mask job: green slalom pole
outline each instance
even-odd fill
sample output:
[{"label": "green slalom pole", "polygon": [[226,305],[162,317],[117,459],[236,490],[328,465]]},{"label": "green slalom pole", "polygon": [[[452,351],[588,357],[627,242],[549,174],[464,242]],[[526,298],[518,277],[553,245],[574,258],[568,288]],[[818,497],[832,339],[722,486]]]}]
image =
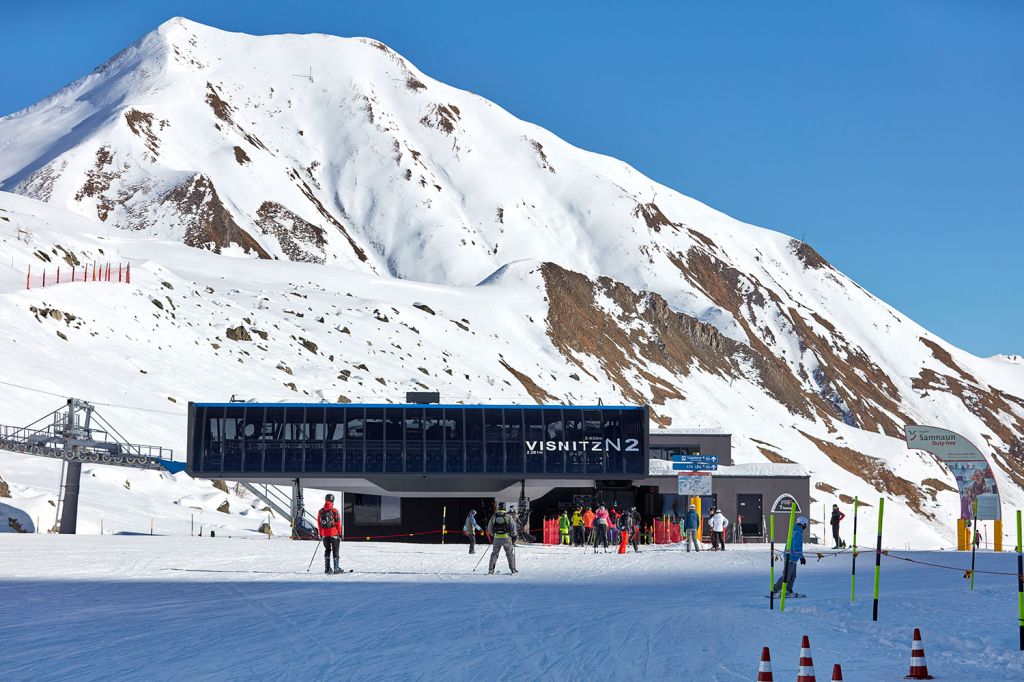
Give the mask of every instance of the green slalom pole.
[{"label": "green slalom pole", "polygon": [[775,572],[774,544],[775,538],[775,531],[774,516],[769,515],[770,535],[770,589],[769,593],[770,603],[770,610],[774,610],[774,594]]},{"label": "green slalom pole", "polygon": [[1019,509],[1016,514],[1017,528],[1017,562],[1018,584],[1019,634],[1019,646],[1021,651],[1024,651],[1024,545],[1022,545],[1022,514]]},{"label": "green slalom pole", "polygon": [[855,496],[854,501],[853,539],[852,550],[853,548],[851,575],[851,602],[855,602],[855,579],[856,569],[857,547],[857,524],[858,502],[858,497]]},{"label": "green slalom pole", "polygon": [[784,612],[786,598],[786,594],[788,590],[785,580],[791,560],[790,554],[792,547],[792,540],[794,528],[795,514],[795,501],[791,508],[789,526],[786,548],[786,552],[784,564],[784,569],[781,595],[780,600],[780,611]]},{"label": "green slalom pole", "polygon": [[880,562],[882,551],[882,537],[884,504],[884,498],[880,498],[878,516],[878,526],[877,537],[876,558],[874,576],[873,605],[873,615],[872,620],[877,622],[878,618],[878,602],[880,575]]}]

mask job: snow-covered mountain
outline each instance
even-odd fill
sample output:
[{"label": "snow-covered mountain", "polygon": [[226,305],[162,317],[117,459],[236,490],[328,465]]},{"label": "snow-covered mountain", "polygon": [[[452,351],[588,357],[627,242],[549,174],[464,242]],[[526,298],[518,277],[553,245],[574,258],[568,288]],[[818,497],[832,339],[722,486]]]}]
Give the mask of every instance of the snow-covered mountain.
[{"label": "snow-covered mountain", "polygon": [[[803,242],[735,220],[650,179],[618,160],[581,150],[475,95],[435,81],[380,42],[319,35],[252,36],[228,33],[176,17],[87,76],[28,109],[0,119],[0,318],[5,323],[0,361],[9,382],[124,405],[179,412],[186,401],[246,396],[400,400],[406,389],[430,387],[455,400],[647,402],[658,426],[718,426],[733,433],[736,462],[797,461],[811,470],[819,504],[885,495],[895,503],[898,532],[919,545],[947,544],[958,505],[951,475],[929,458],[905,448],[901,426],[907,422],[945,425],[979,444],[995,462],[1005,504],[1024,505],[1024,365],[1001,358],[979,358],[953,347],[864,290]],[[26,269],[113,258],[134,263],[132,285],[76,284],[23,292]],[[112,407],[140,440],[183,447],[183,416]],[[0,423],[25,423],[54,407],[52,398],[12,389],[0,395]]]}]

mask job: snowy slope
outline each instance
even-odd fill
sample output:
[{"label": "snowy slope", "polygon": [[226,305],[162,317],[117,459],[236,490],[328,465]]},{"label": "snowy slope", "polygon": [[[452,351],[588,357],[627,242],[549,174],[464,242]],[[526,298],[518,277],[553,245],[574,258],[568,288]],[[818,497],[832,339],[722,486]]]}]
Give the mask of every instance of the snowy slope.
[{"label": "snowy slope", "polygon": [[[12,551],[0,553],[0,600],[19,607],[0,621],[7,679],[163,679],[216,680],[287,679],[610,680],[755,680],[762,646],[770,647],[775,680],[795,679],[802,635],[808,634],[818,680],[830,680],[833,663],[841,663],[846,680],[901,680],[908,670],[913,629],[921,628],[929,672],[940,680],[1003,682],[1024,677],[1024,663],[1018,651],[1014,576],[978,574],[973,592],[961,575],[970,558],[958,553],[898,553],[903,557],[961,569],[948,571],[885,557],[881,572],[879,623],[871,622],[870,555],[860,555],[856,602],[850,603],[850,555],[809,562],[798,571],[797,589],[809,597],[787,601],[785,612],[768,609],[768,557],[765,545],[691,554],[669,547],[645,548],[638,554],[595,554],[573,548],[525,546],[516,551],[519,575],[482,575],[463,545],[344,543],[341,562],[356,572],[341,577],[306,571],[313,549],[309,543],[215,538],[73,537],[20,536],[4,538]],[[977,569],[1013,574],[1015,557],[981,552]]]},{"label": "snowy slope", "polygon": [[[184,402],[240,396],[399,400],[407,388],[428,387],[456,400],[649,402],[658,426],[719,426],[733,433],[736,462],[796,461],[811,471],[819,503],[889,496],[908,541],[944,546],[957,506],[950,474],[900,441],[905,421],[942,424],[967,436],[992,454],[1008,506],[1024,505],[1024,365],[1002,358],[981,359],[954,348],[871,295],[795,239],[740,222],[656,183],[617,160],[580,150],[472,94],[438,83],[377,41],[326,36],[245,36],[173,18],[91,74],[25,111],[0,119],[0,315],[6,331],[0,353],[6,380],[34,388],[177,414],[108,408],[140,440],[182,447]],[[132,285],[97,284],[20,291],[29,263],[36,270],[76,259],[133,263]],[[0,398],[1,422],[28,422],[51,409],[55,399],[13,390]],[[54,358],[87,358],[57,372]]]}]

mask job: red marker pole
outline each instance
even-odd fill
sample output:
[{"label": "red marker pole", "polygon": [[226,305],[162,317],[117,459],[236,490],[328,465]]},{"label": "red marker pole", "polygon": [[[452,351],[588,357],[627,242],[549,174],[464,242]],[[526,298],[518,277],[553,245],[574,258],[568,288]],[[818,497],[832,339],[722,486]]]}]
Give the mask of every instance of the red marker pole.
[{"label": "red marker pole", "polygon": [[28,270],[26,277],[26,290],[30,290],[31,270],[31,265],[29,265]]}]

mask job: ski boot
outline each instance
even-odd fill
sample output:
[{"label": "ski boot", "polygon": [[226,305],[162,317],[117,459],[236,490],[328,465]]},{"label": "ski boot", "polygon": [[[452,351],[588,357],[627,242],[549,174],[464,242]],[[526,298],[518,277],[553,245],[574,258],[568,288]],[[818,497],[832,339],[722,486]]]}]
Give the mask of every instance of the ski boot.
[{"label": "ski boot", "polygon": [[488,575],[493,575],[495,573],[494,569],[489,569],[488,571]]},{"label": "ski boot", "polygon": [[515,569],[511,569],[510,572],[512,574],[517,574],[518,572],[519,571]]},{"label": "ski boot", "polygon": [[338,559],[335,559],[333,572],[334,574],[338,574],[343,573],[343,571],[340,566],[339,561]]},{"label": "ski boot", "polygon": [[332,571],[329,558],[325,561],[325,574],[332,574],[333,571]]}]

